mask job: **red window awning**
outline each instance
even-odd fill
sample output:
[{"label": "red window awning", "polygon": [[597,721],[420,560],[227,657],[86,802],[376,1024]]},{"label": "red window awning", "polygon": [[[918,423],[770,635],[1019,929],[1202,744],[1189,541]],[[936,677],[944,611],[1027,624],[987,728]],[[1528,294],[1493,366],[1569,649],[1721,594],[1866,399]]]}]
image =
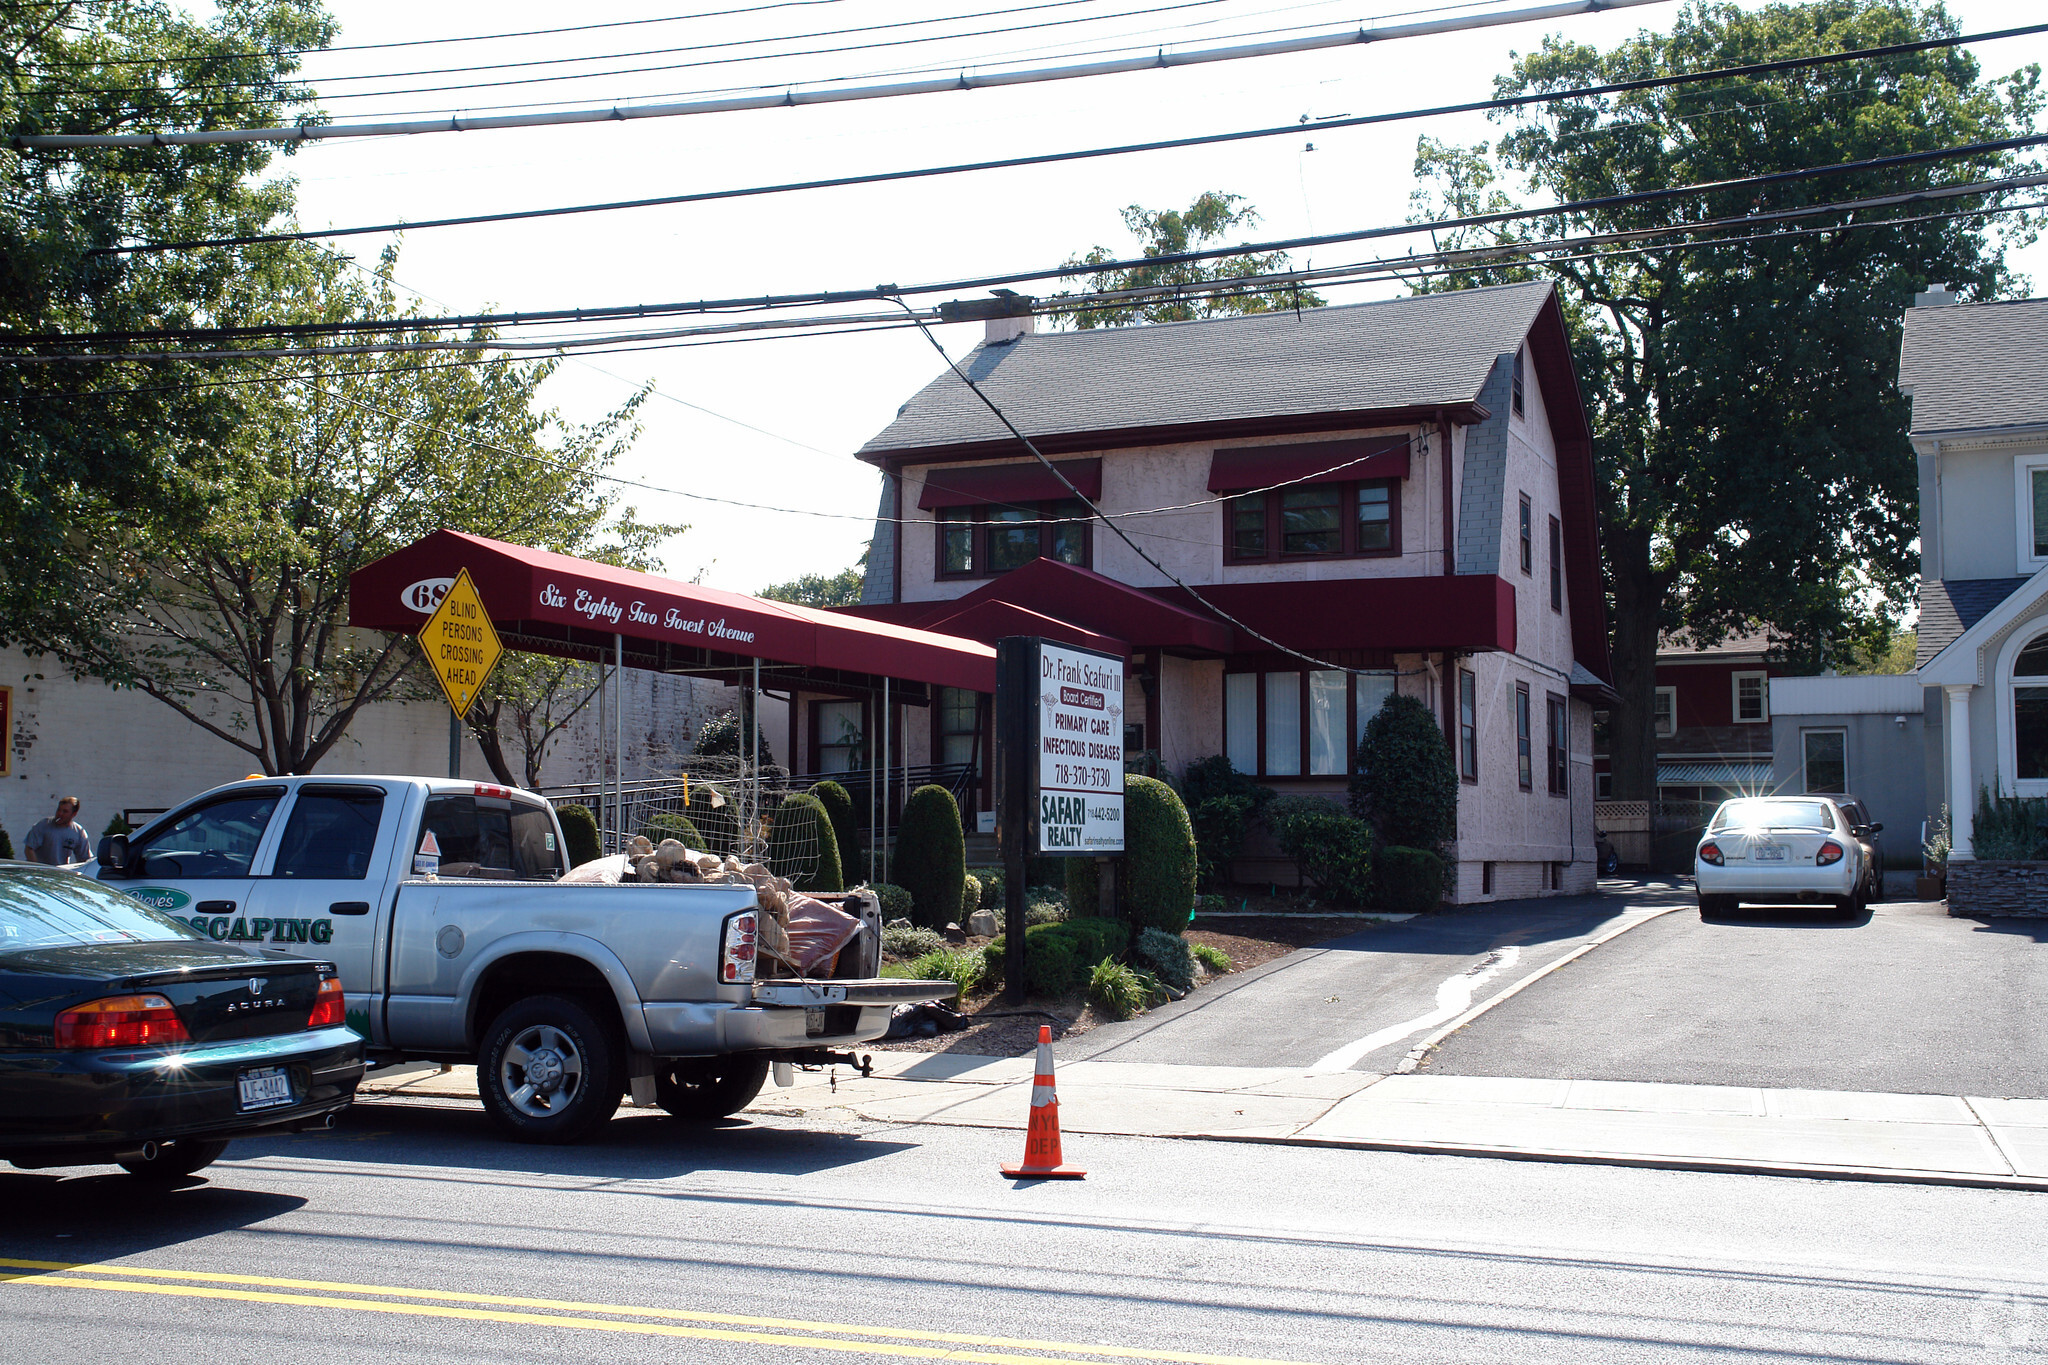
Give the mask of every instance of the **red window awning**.
[{"label": "red window awning", "polygon": [[[927,466],[918,505],[923,510],[987,504],[1019,504],[1061,500],[1073,496],[1052,472],[1035,461],[981,466]],[[1053,462],[1060,473],[1089,500],[1098,500],[1101,494],[1101,459],[1094,458]]]},{"label": "red window awning", "polygon": [[1410,442],[1407,436],[1363,438],[1272,446],[1217,449],[1213,454],[1208,489],[1212,492],[1231,492],[1290,483],[1323,483],[1396,478],[1405,480],[1409,476]]}]

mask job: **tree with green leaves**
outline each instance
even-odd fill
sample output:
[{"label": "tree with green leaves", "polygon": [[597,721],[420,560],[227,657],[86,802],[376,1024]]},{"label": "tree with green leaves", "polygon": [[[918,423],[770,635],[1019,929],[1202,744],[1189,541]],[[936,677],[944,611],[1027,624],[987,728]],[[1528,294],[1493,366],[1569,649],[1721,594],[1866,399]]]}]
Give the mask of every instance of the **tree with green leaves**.
[{"label": "tree with green leaves", "polygon": [[[1121,217],[1150,263],[1116,270],[1101,268],[1130,254],[1098,246],[1063,263],[1070,276],[1086,274],[1086,291],[1062,291],[1053,300],[1072,299],[1076,294],[1198,285],[1247,279],[1290,268],[1287,252],[1249,252],[1200,261],[1174,259],[1189,252],[1211,249],[1236,231],[1249,231],[1260,222],[1259,214],[1238,195],[1208,190],[1197,197],[1186,210],[1150,210],[1134,203],[1121,211]],[[1200,291],[1190,288],[1188,293],[1132,302],[1083,307],[1056,315],[1059,325],[1087,329],[1323,306],[1324,300],[1312,290],[1290,288],[1275,292]]]},{"label": "tree with green leaves", "polygon": [[791,581],[762,588],[756,595],[764,599],[816,607],[832,607],[854,605],[860,602],[864,583],[867,554],[864,550],[857,564],[833,574],[805,574]]},{"label": "tree with green leaves", "polygon": [[[1679,629],[1706,644],[1750,623],[1768,623],[1803,661],[1830,659],[1898,617],[1914,589],[1917,486],[1904,400],[1894,385],[1903,310],[1930,283],[1957,286],[1967,299],[1995,298],[2016,286],[2002,249],[2032,234],[2028,219],[1950,216],[1996,199],[1985,195],[1876,208],[1746,231],[1657,237],[1610,249],[1559,248],[1517,255],[1517,265],[1478,265],[1417,284],[1431,291],[1546,277],[1559,285],[1595,430],[1596,484],[1619,698],[1610,732],[1616,798],[1653,796],[1655,655],[1660,634]],[[1496,145],[1455,148],[1424,138],[1417,149],[1417,221],[1512,208],[1517,181],[1540,201],[1570,202],[2008,138],[2032,129],[2042,106],[2038,66],[1989,81],[1966,50],[1947,48],[1758,76],[1522,107]],[[1816,0],[1751,9],[1693,0],[1665,33],[1643,33],[1608,51],[1551,38],[1496,82],[1498,95],[1519,95],[1953,35],[1958,29],[1937,0]],[[1721,217],[1974,182],[2032,166],[2014,153],[1991,153],[1901,168],[1591,209],[1529,223],[1442,232],[1441,249],[1521,248],[1533,240],[1656,229]]]},{"label": "tree with green leaves", "polygon": [[541,784],[547,753],[569,723],[597,698],[603,674],[596,664],[533,653],[511,652],[500,660],[465,718],[483,756],[499,783],[536,790]]}]

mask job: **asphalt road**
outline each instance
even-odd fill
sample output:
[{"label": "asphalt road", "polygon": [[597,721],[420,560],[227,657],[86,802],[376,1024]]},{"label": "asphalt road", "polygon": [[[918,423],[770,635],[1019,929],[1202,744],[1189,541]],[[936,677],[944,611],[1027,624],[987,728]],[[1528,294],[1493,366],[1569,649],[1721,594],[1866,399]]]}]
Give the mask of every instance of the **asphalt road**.
[{"label": "asphalt road", "polygon": [[65,1365],[123,1360],[397,1365],[542,1360],[555,1363],[970,1360],[1128,1363],[1171,1357],[1190,1365],[1226,1356],[1280,1362],[1938,1362],[2035,1358],[2048,1333],[2048,1195],[1149,1139],[1070,1139],[1067,1155],[1092,1170],[1087,1182],[1014,1187],[995,1173],[1018,1135],[959,1129],[803,1126],[793,1119],[694,1131],[660,1116],[623,1117],[589,1148],[517,1148],[491,1139],[480,1113],[383,1104],[359,1107],[338,1133],[241,1146],[204,1181],[153,1195],[117,1174],[0,1173],[0,1360]]},{"label": "asphalt road", "polygon": [[1940,904],[1893,902],[1875,906],[1865,920],[1846,923],[1815,912],[1752,910],[1706,922],[1686,911],[1643,924],[1536,983],[1445,1040],[1424,1069],[1449,1074],[1631,1080],[2048,1099],[2048,921],[1951,919]]},{"label": "asphalt road", "polygon": [[1288,955],[1257,969],[1210,983],[1187,998],[1124,1023],[1101,1026],[1055,1047],[1060,1060],[1098,1059],[1111,1061],[1305,1068],[1327,1060],[1338,1069],[1389,1070],[1417,1039],[1466,1008],[1629,918],[1692,899],[1690,891],[1668,883],[1615,883],[1597,895],[1499,903],[1387,924]]}]

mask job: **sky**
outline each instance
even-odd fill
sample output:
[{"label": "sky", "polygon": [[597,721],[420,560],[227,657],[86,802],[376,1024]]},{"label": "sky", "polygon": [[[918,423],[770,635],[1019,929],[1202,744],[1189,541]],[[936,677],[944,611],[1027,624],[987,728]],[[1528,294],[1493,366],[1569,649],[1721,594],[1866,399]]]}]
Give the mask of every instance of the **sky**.
[{"label": "sky", "polygon": [[[1675,2],[1640,8],[1310,53],[994,90],[642,121],[310,143],[272,168],[297,180],[300,223],[311,227],[402,221],[821,178],[1486,99],[1496,77],[1550,33],[1603,47],[1670,22]],[[1472,144],[1500,130],[1472,114],[1184,150],[876,185],[406,234],[396,278],[437,312],[550,309],[902,284],[1048,267],[1095,245],[1127,250],[1122,207],[1181,208],[1208,189],[1240,194],[1261,215],[1260,237],[1283,238],[1398,223],[1408,215],[1417,135]],[[344,45],[395,43],[643,19],[665,20],[582,33],[313,54],[305,69],[336,121],[543,101],[584,108],[686,97],[712,89],[837,80],[1006,59],[1049,65],[1110,46],[1216,46],[1259,29],[1376,21],[1427,0],[1262,5],[1261,0],[1078,0],[1019,13],[879,30],[873,26],[1012,8],[1033,0],[960,0],[950,10],[886,0],[796,0],[766,11],[674,22],[671,16],[760,4],[761,0],[675,0],[580,7],[520,2],[329,0]],[[689,525],[659,551],[668,574],[742,592],[853,564],[871,533],[880,475],[853,455],[944,363],[915,329],[603,354],[565,360],[541,393],[567,423],[596,421],[651,381],[638,440],[613,472],[671,492],[621,486],[617,495],[644,520]],[[2039,22],[2040,0],[1949,0],[1965,33]],[[1986,43],[1976,53],[1989,76],[2048,59],[2048,38]],[[539,84],[416,94],[409,88],[717,61],[724,63]],[[346,77],[680,49],[663,55],[366,81]],[[2048,289],[2048,242],[2012,257],[2039,289]],[[981,339],[977,322],[934,329],[956,359]],[[1389,281],[1324,291],[1334,304],[1402,293]],[[1015,25],[1059,26],[906,45],[899,40]],[[754,46],[713,45],[842,29],[874,30]],[[345,248],[369,264],[389,238],[357,237]],[[1428,15],[1526,7],[1525,0],[1433,8]],[[901,45],[794,55],[854,43]],[[1337,247],[1325,264],[1365,254]]]}]

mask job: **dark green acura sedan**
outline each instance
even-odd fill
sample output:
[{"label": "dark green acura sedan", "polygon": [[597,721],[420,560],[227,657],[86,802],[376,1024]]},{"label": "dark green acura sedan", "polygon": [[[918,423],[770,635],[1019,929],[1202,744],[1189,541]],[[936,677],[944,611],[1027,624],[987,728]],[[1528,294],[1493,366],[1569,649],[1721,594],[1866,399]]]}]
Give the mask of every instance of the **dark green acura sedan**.
[{"label": "dark green acura sedan", "polygon": [[279,957],[213,940],[115,890],[62,870],[0,862],[0,1158],[23,1168],[116,1163],[134,1174],[167,1178],[187,1175],[216,1160],[235,1136],[327,1126],[351,1100],[363,1073],[362,1039],[344,1023],[344,995],[333,964]]}]

